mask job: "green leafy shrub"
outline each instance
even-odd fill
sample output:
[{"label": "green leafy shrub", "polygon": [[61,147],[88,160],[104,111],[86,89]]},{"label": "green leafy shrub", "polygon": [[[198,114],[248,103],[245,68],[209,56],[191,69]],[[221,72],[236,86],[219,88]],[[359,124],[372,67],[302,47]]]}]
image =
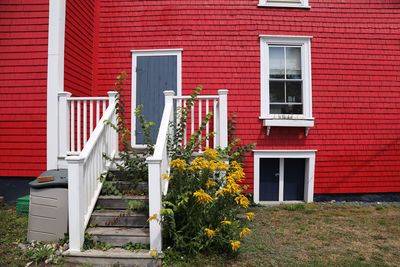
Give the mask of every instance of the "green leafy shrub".
[{"label": "green leafy shrub", "polygon": [[[171,251],[177,255],[194,255],[200,252],[209,252],[229,254],[236,254],[240,246],[240,240],[251,230],[245,226],[244,221],[238,219],[238,214],[244,211],[249,206],[250,202],[244,194],[241,185],[245,177],[241,163],[233,160],[229,163],[230,153],[239,140],[233,141],[227,148],[215,150],[208,148],[200,155],[195,156],[197,150],[212,133],[200,139],[200,134],[213,114],[207,114],[198,131],[192,134],[186,145],[183,141],[189,112],[202,88],[198,86],[184,108],[177,111],[180,119],[177,123],[173,124],[175,135],[169,138],[168,151],[172,160],[170,164],[172,168],[170,175],[163,174],[162,179],[169,179],[169,190],[163,201],[164,209],[160,210],[163,224],[163,241],[167,253]],[[255,216],[251,212],[246,214],[247,219],[252,220]]]}]

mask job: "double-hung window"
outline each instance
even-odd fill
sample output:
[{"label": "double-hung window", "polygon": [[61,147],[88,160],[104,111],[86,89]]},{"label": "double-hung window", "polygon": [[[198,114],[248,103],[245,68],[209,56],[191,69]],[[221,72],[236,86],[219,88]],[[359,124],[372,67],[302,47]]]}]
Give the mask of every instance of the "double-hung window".
[{"label": "double-hung window", "polygon": [[277,126],[310,127],[314,126],[314,120],[312,116],[311,64],[311,56],[310,43],[311,37],[283,36],[260,35],[261,43],[260,49],[261,53],[261,114],[260,119],[264,119],[264,126]]}]

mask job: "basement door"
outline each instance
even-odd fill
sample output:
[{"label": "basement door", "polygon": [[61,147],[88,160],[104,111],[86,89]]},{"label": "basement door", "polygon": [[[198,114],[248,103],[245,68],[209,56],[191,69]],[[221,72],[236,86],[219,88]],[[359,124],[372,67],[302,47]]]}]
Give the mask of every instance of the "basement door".
[{"label": "basement door", "polygon": [[306,159],[302,158],[260,158],[260,176],[259,201],[303,201],[304,199],[305,173]]},{"label": "basement door", "polygon": [[[180,75],[180,51],[167,51],[163,50],[157,51],[133,51],[133,68],[135,72],[132,83],[132,106],[136,107],[141,104],[143,105],[142,112],[144,119],[156,123],[151,132],[151,141],[155,144],[160,124],[165,102],[163,91],[168,90],[173,90],[176,94],[180,94],[178,87]],[[139,146],[145,144],[144,134],[138,118],[136,118],[133,107],[132,112],[133,145]]]}]

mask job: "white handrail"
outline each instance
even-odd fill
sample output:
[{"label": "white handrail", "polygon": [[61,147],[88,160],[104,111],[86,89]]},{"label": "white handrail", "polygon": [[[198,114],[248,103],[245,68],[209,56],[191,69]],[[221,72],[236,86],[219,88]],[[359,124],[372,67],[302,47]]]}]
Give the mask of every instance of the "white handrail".
[{"label": "white handrail", "polygon": [[79,251],[82,247],[84,239],[84,231],[88,223],[96,202],[101,190],[102,184],[98,178],[103,172],[107,171],[110,167],[103,156],[104,153],[112,158],[118,153],[118,136],[114,129],[110,126],[105,124],[106,120],[116,125],[117,117],[115,113],[115,103],[116,92],[109,92],[109,106],[105,111],[81,152],[75,156],[67,156],[66,159],[68,170],[68,199],[69,221],[69,229],[70,251]]}]

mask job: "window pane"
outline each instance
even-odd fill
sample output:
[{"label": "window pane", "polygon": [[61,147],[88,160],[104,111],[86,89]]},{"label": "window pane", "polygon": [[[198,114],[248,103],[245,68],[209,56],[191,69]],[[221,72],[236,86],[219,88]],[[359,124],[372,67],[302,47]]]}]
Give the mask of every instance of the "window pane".
[{"label": "window pane", "polygon": [[269,88],[270,94],[270,102],[278,102],[282,103],[285,102],[284,85],[285,82],[275,81],[270,81],[269,86],[271,87]]},{"label": "window pane", "polygon": [[286,102],[291,103],[302,103],[302,82],[300,81],[298,82],[286,82]]},{"label": "window pane", "polygon": [[283,79],[285,74],[284,57],[284,48],[282,47],[269,47],[269,68],[270,78]]},{"label": "window pane", "polygon": [[301,104],[270,104],[270,114],[303,114],[303,105]]},{"label": "window pane", "polygon": [[286,69],[287,67],[286,74],[286,78],[289,79],[301,79],[301,48],[299,47],[287,47],[286,50]]}]

